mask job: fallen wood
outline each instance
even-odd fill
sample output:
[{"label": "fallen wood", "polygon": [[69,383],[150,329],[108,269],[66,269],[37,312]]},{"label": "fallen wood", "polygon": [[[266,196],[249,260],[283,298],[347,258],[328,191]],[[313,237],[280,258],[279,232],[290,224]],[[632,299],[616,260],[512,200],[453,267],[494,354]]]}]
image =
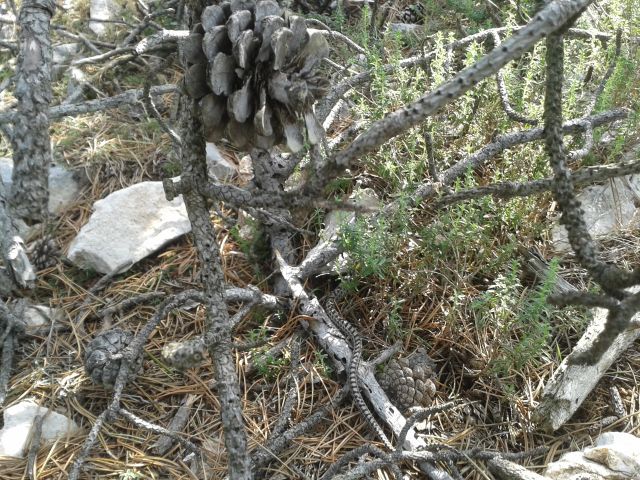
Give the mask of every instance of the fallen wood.
[{"label": "fallen wood", "polygon": [[495,475],[498,479],[505,480],[548,480],[548,478],[531,471],[522,466],[499,457],[488,460],[487,464],[491,473]]},{"label": "fallen wood", "polygon": [[[339,373],[344,372],[349,364],[352,354],[350,347],[343,337],[333,324],[323,307],[315,296],[308,295],[298,276],[299,272],[298,268],[289,266],[284,262],[278,251],[276,257],[280,267],[280,271],[298,304],[300,310],[306,317],[301,322],[302,326],[313,333],[317,341],[327,353],[334,369]],[[406,422],[405,418],[391,402],[380,386],[374,375],[370,364],[362,362],[358,367],[359,377],[362,387],[362,392],[367,398],[379,417],[391,428],[395,435],[399,435]],[[426,445],[424,440],[417,437],[412,429],[407,435],[403,447],[410,451],[417,451]]]},{"label": "fallen wood", "polygon": [[[191,408],[197,397],[196,395],[190,394],[185,397],[183,402],[169,424],[168,429],[169,430],[176,433],[181,433],[190,418]],[[152,452],[157,455],[163,455],[171,449],[175,442],[174,439],[167,435],[161,435],[152,447]]]},{"label": "fallen wood", "polygon": [[[640,314],[634,314],[629,329],[618,335],[611,346],[597,363],[593,365],[579,365],[571,364],[573,358],[591,348],[606,323],[608,310],[598,307],[594,312],[594,318],[570,355],[565,358],[545,387],[542,400],[533,415],[533,420],[541,428],[548,431],[555,431],[570,419],[609,368],[618,358],[625,351],[640,337],[640,329],[637,325],[640,321]],[[634,294],[639,291],[640,287],[635,287],[628,290]]]}]

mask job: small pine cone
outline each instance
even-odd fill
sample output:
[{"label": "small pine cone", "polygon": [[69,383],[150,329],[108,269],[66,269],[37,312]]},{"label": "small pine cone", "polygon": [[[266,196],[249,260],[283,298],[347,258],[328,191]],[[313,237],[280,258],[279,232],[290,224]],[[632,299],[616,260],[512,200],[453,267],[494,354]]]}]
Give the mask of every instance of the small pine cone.
[{"label": "small pine cone", "polygon": [[435,365],[424,349],[420,348],[405,357],[390,360],[385,367],[384,371],[378,375],[378,380],[381,386],[400,410],[405,411],[412,407],[428,407],[432,403],[436,388],[433,381],[435,377],[434,372]]},{"label": "small pine cone", "polygon": [[295,152],[302,149],[306,141],[312,145],[320,142],[324,133],[313,111],[313,104],[327,92],[329,82],[320,68],[323,59],[329,55],[329,46],[322,31],[307,28],[304,18],[286,13],[275,0],[233,0],[206,7],[203,11],[201,21],[190,35],[180,43],[180,57],[185,69],[183,85],[186,94],[199,101],[200,113],[206,139],[212,142],[226,137],[238,150],[249,150],[255,147],[267,149],[275,145],[286,145],[288,149]]},{"label": "small pine cone", "polygon": [[424,4],[419,2],[420,3],[414,3],[409,5],[402,11],[401,16],[402,22],[408,24],[423,24],[425,17],[425,9]]},{"label": "small pine cone", "polygon": [[162,355],[165,362],[174,368],[180,370],[184,370],[200,366],[204,361],[207,350],[203,339],[200,337],[183,342],[172,342],[165,346],[162,351]]},{"label": "small pine cone", "polygon": [[39,271],[56,265],[61,252],[55,240],[52,236],[48,235],[40,239],[39,239],[32,243],[28,251],[31,262],[37,272]]},{"label": "small pine cone", "polygon": [[[120,368],[121,363],[121,359],[112,359],[113,356],[123,352],[133,339],[133,334],[118,328],[99,333],[89,344],[86,349],[84,363],[85,367],[85,371],[94,383],[103,386],[108,389],[113,388]],[[142,366],[142,358],[139,357],[132,369],[131,373],[135,375],[139,372]]]}]

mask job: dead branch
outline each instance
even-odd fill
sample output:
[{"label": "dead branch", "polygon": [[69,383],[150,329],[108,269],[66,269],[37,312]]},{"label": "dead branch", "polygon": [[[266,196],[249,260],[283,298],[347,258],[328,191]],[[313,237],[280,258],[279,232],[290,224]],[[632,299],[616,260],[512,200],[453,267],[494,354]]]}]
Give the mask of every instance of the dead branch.
[{"label": "dead branch", "polygon": [[616,32],[615,41],[615,49],[613,58],[607,70],[603,76],[588,106],[587,111],[590,115],[592,113],[602,93],[603,93],[607,83],[614,71],[621,52],[622,40],[622,32],[620,29]]},{"label": "dead branch", "polygon": [[168,44],[177,42],[179,40],[188,37],[189,32],[180,30],[162,30],[162,31],[147,37],[134,46],[129,46],[119,47],[107,52],[81,59],[78,59],[71,62],[71,66],[77,66],[100,63],[120,55],[128,55],[132,58],[158,50],[167,48]]},{"label": "dead branch", "polygon": [[[600,335],[607,327],[608,310],[597,308],[594,312],[594,317],[570,355],[565,358],[545,386],[542,399],[534,413],[533,420],[544,430],[555,431],[570,419],[609,368],[640,336],[640,329],[636,327],[640,321],[640,314],[635,313],[631,321],[634,328],[628,329],[617,335],[612,344],[603,354],[595,364],[586,364],[574,361],[574,358],[584,352],[589,352]],[[637,293],[640,289],[636,287],[630,290]]]},{"label": "dead branch", "polygon": [[[332,106],[350,90],[356,87],[369,83],[373,77],[373,71],[369,70],[350,77],[335,85],[328,94],[317,106],[318,118],[321,122],[325,118]],[[506,33],[518,31],[525,27],[501,27],[481,31],[443,46],[447,50],[459,50],[475,42],[483,42],[495,34],[500,35]],[[435,50],[425,54],[407,58],[402,60],[396,64],[390,64],[382,66],[382,71],[386,74],[390,74],[400,68],[420,67],[426,67],[435,56],[437,52]],[[575,28],[571,28],[566,35],[570,37],[583,40],[599,39],[605,43],[615,37],[609,33]],[[640,41],[638,37],[631,41]]]},{"label": "dead branch", "polygon": [[[116,108],[125,105],[132,105],[142,100],[143,94],[143,89],[130,89],[121,94],[101,99],[91,100],[82,103],[58,105],[49,109],[49,119],[53,120],[69,116],[73,116]],[[172,84],[168,84],[150,88],[150,94],[156,96],[177,92],[177,87]],[[17,116],[16,112],[6,112],[0,113],[0,124],[10,123],[15,122]]]},{"label": "dead branch", "polygon": [[306,183],[297,190],[307,196],[313,195],[320,191],[329,181],[349,167],[353,161],[378,148],[387,141],[419,123],[472,88],[480,81],[498,72],[503,66],[529,49],[545,36],[550,34],[564,25],[570,19],[591,3],[592,0],[556,0],[546,5],[528,25],[519,30],[497,48],[488,53],[473,65],[466,68],[422,98],[391,113],[373,124],[346,148],[330,157],[326,165],[310,174]]},{"label": "dead branch", "polygon": [[[177,434],[187,425],[191,412],[191,407],[197,398],[197,395],[189,394],[184,399],[178,410],[173,417],[167,429],[170,433]],[[152,451],[157,455],[164,455],[171,449],[176,439],[170,435],[162,434],[154,444],[152,447]]]},{"label": "dead branch", "polygon": [[[509,118],[517,122],[532,125],[538,124],[538,120],[534,119],[530,119],[519,113],[514,110],[510,103],[507,89],[504,77],[504,72],[502,68],[496,74],[496,80],[499,94],[503,109]],[[493,31],[492,37],[494,40],[494,48],[498,48],[501,42],[499,34]]]},{"label": "dead branch", "polygon": [[188,450],[199,453],[200,449],[190,441],[183,438],[173,430],[164,428],[142,419],[124,408],[120,408],[117,413],[122,416],[137,426],[151,432],[162,435],[180,443]]},{"label": "dead branch", "polygon": [[[433,207],[437,209],[460,202],[490,195],[496,198],[507,199],[518,197],[525,197],[551,191],[553,187],[554,180],[549,178],[527,182],[504,182],[460,191],[444,195],[434,202]],[[632,174],[640,173],[640,162],[630,162],[601,166],[585,167],[572,172],[574,186],[584,186],[602,182],[614,178]]]},{"label": "dead branch", "polygon": [[[210,219],[206,198],[193,191],[183,195],[202,267],[202,277],[206,301],[206,326],[205,341],[215,368],[219,399],[223,407],[220,413],[225,437],[225,444],[229,457],[229,474],[231,478],[250,478],[251,468],[244,425],[242,421],[242,409],[239,384],[235,369],[235,362],[232,350],[232,327],[224,298],[225,288],[224,276],[214,229]],[[196,114],[197,108],[196,101],[185,96],[181,100],[181,131],[180,136],[182,140],[181,159],[184,174],[206,179],[205,147],[202,127]]]}]

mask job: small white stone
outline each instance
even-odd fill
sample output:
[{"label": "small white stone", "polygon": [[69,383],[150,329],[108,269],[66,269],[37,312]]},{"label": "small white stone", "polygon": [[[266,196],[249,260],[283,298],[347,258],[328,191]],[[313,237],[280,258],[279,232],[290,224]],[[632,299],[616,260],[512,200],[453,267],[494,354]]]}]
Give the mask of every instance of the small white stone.
[{"label": "small white stone", "polygon": [[111,194],[94,204],[94,212],[73,241],[69,249],[68,258],[77,266],[93,269],[104,274],[126,271],[131,265],[156,251],[169,242],[189,232],[191,228],[182,196],[167,202],[161,182],[142,182]]},{"label": "small white stone", "polygon": [[[90,18],[97,20],[114,20],[118,15],[121,10],[120,5],[114,0],[91,0],[90,7]],[[105,35],[112,24],[105,22],[101,22],[89,21],[89,27],[97,36],[101,36]]]},{"label": "small white stone", "polygon": [[81,429],[74,421],[58,413],[44,407],[40,407],[30,400],[26,400],[7,408],[4,412],[4,426],[0,433],[0,456],[23,458],[27,449],[30,438],[30,432],[37,415],[47,415],[42,425],[41,445],[48,444],[80,433]]},{"label": "small white stone", "polygon": [[551,480],[574,480],[578,478],[588,480],[630,480],[640,478],[640,439],[630,434],[622,432],[608,432],[599,436],[594,447],[587,448],[583,451],[564,453],[559,460],[548,465],[544,475]]},{"label": "small white stone", "polygon": [[594,447],[585,449],[585,457],[589,459],[604,465],[616,472],[626,475],[630,478],[636,479],[640,478],[640,438],[628,433],[622,432],[607,432],[600,435]]},{"label": "small white stone", "polygon": [[32,305],[25,308],[23,320],[24,319],[26,326],[28,331],[38,330],[39,329],[50,325],[52,318],[56,323],[62,319],[62,311],[41,305]]},{"label": "small white stone", "polygon": [[[81,189],[81,185],[75,178],[73,173],[61,165],[51,164],[49,170],[49,198],[48,209],[50,213],[59,214],[75,201]],[[0,176],[8,191],[10,190],[12,183],[13,159],[6,157],[0,157]]]},{"label": "small white stone", "polygon": [[69,43],[61,44],[57,45],[52,48],[53,56],[53,63],[58,64],[65,63],[72,59],[72,57],[78,53],[79,49],[79,43]]},{"label": "small white stone", "polygon": [[230,179],[237,174],[238,167],[222,155],[218,148],[214,143],[206,142],[206,152],[207,172],[210,178],[216,181],[220,180],[222,181]]}]

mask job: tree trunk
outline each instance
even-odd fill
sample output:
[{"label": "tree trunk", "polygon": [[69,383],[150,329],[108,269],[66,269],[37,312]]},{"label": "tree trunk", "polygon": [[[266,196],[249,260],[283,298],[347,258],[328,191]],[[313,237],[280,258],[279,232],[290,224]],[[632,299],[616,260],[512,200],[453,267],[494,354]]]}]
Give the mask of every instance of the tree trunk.
[{"label": "tree trunk", "polygon": [[23,219],[40,220],[46,218],[48,203],[48,172],[51,155],[48,112],[52,96],[51,83],[51,74],[52,52],[49,34],[50,20],[55,10],[55,2],[51,0],[24,0],[19,16],[20,31],[19,35],[20,49],[18,60],[15,91],[14,95],[18,99],[17,113],[11,140],[14,154],[14,161],[10,205],[15,215]]}]

